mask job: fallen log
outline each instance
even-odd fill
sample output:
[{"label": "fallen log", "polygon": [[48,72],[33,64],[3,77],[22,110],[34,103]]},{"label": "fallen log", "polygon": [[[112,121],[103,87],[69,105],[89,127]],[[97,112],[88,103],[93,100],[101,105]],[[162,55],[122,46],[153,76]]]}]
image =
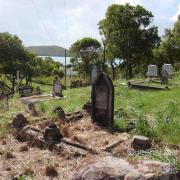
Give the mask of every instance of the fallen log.
[{"label": "fallen log", "polygon": [[73,146],[65,144],[66,143],[61,143],[59,144],[58,144],[54,146],[54,150],[61,153],[65,156],[67,155],[71,157],[76,158],[81,156],[82,157],[86,156],[87,152],[87,151]]},{"label": "fallen log", "polygon": [[98,154],[97,150],[93,149],[93,148],[82,144],[76,143],[66,138],[64,138],[60,141],[62,142],[68,145],[69,145],[79,148],[83,149],[90,152],[90,153],[94,154]]},{"label": "fallen log", "polygon": [[119,145],[126,140],[122,139],[120,140],[119,140],[115,142],[110,145],[106,146],[104,150],[108,152],[110,151]]},{"label": "fallen log", "polygon": [[22,130],[24,131],[29,129],[40,133],[44,133],[44,131],[43,131],[38,128],[31,125],[27,126]]}]

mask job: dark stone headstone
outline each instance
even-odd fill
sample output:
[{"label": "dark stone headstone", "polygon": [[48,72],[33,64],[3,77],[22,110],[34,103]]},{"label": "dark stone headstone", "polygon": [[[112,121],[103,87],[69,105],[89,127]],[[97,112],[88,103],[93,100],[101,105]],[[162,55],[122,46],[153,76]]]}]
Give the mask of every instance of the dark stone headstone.
[{"label": "dark stone headstone", "polygon": [[54,144],[60,142],[60,141],[63,136],[61,134],[59,128],[55,125],[57,124],[52,123],[45,129],[44,136],[45,141],[51,144]]},{"label": "dark stone headstone", "polygon": [[161,84],[168,84],[168,77],[169,77],[168,73],[164,68],[161,73]]},{"label": "dark stone headstone", "polygon": [[114,115],[114,87],[112,82],[108,75],[107,75],[104,73],[100,73],[97,77],[93,84],[92,89],[92,122],[95,122],[103,126],[110,127],[113,125]]},{"label": "dark stone headstone", "polygon": [[19,113],[20,114],[16,114],[18,115],[14,118],[13,119],[12,124],[13,128],[22,128],[26,125],[28,124],[27,118],[25,118],[23,114]]},{"label": "dark stone headstone", "polygon": [[28,85],[22,85],[24,86],[20,86],[19,89],[19,93],[21,97],[24,97],[32,95],[33,91],[33,87]]},{"label": "dark stone headstone", "polygon": [[52,111],[55,113],[56,113],[59,119],[65,121],[66,119],[66,115],[63,109],[59,106],[58,107],[54,107],[56,108]]}]

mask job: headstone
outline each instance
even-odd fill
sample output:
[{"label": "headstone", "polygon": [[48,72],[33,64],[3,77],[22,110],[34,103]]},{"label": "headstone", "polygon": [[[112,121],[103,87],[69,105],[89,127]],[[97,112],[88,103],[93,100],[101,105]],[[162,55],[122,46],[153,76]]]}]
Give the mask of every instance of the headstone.
[{"label": "headstone", "polygon": [[20,96],[25,97],[31,95],[32,95],[33,89],[33,87],[28,85],[23,85],[25,86],[20,86],[19,88],[19,92]]},{"label": "headstone", "polygon": [[45,141],[46,141],[52,144],[59,142],[60,142],[61,138],[63,138],[63,136],[61,134],[59,129],[56,124],[52,123],[45,129],[44,136]]},{"label": "headstone", "polygon": [[112,82],[108,75],[107,75],[104,73],[99,73],[94,83],[93,82],[92,91],[92,122],[96,122],[97,124],[102,125],[107,127],[111,127],[113,125],[114,115],[114,87]]},{"label": "headstone", "polygon": [[98,72],[97,66],[93,66],[91,74],[91,79],[93,84],[96,78],[97,78]]},{"label": "headstone", "polygon": [[169,77],[168,73],[164,68],[161,73],[161,84],[168,84],[168,77]]},{"label": "headstone", "polygon": [[173,66],[170,64],[164,64],[162,69],[166,71],[168,74],[168,78],[171,79],[172,78],[173,70]]},{"label": "headstone", "polygon": [[54,82],[53,89],[53,93],[54,95],[59,97],[63,97],[62,92],[62,85],[59,80],[58,80]]},{"label": "headstone", "polygon": [[42,91],[38,85],[36,88],[36,94],[40,94],[38,95],[42,94]]},{"label": "headstone", "polygon": [[20,114],[16,114],[18,115],[14,118],[13,119],[12,124],[13,128],[22,128],[27,124],[28,124],[27,118],[25,118],[23,114],[19,113]]},{"label": "headstone", "polygon": [[149,65],[148,68],[147,76],[150,77],[157,77],[157,66],[155,65]]}]

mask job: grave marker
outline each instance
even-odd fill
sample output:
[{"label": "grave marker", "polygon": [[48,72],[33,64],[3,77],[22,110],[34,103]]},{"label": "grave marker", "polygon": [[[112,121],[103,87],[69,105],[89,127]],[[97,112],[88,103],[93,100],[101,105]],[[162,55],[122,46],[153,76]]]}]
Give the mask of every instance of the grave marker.
[{"label": "grave marker", "polygon": [[58,80],[54,82],[53,89],[53,95],[60,97],[63,97],[62,92],[62,85],[59,80]]},{"label": "grave marker", "polygon": [[167,71],[164,69],[163,69],[161,73],[161,84],[168,84],[168,76],[169,76]]},{"label": "grave marker", "polygon": [[148,68],[147,76],[151,78],[152,77],[157,77],[157,66],[155,65],[149,65]]},{"label": "grave marker", "polygon": [[24,86],[19,87],[19,93],[21,97],[24,97],[32,95],[33,91],[33,87],[28,85],[24,85]]},{"label": "grave marker", "polygon": [[93,84],[92,89],[92,122],[95,122],[99,124],[107,127],[111,127],[113,125],[114,115],[114,87],[112,82],[108,75],[107,75],[104,73],[100,73],[97,77]]},{"label": "grave marker", "polygon": [[164,64],[162,69],[166,71],[168,74],[168,78],[171,79],[172,78],[173,70],[173,66],[170,64]]},{"label": "grave marker", "polygon": [[98,73],[98,71],[97,66],[93,66],[91,73],[92,85],[97,77]]}]

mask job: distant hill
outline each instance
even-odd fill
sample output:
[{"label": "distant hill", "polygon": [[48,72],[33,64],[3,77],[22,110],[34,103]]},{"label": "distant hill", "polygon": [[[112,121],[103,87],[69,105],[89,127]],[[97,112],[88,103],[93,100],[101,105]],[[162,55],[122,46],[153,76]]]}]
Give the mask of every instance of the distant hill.
[{"label": "distant hill", "polygon": [[[28,50],[38,55],[39,56],[51,56],[64,57],[65,55],[65,48],[58,46],[31,46],[27,47]],[[67,52],[67,57],[71,55],[70,54],[68,50],[66,48]]]}]

